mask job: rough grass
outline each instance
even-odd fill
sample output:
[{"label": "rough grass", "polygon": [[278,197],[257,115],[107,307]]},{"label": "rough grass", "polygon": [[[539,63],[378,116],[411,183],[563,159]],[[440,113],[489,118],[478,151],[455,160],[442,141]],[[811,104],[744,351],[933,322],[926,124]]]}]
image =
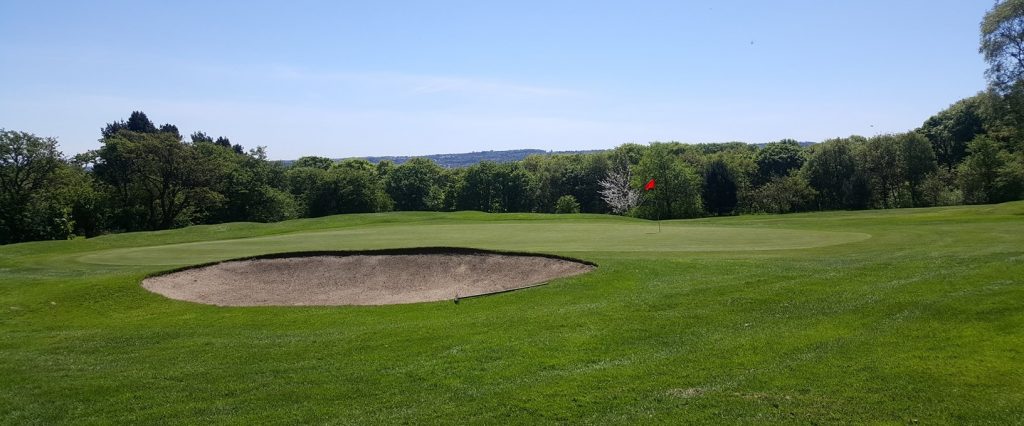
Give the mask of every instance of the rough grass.
[{"label": "rough grass", "polygon": [[[267,224],[230,224],[60,242],[0,246],[0,423],[526,423],[567,421],[585,423],[965,423],[1014,424],[1024,415],[1024,202],[992,206],[740,217],[664,222],[660,235],[654,222],[599,216],[404,213],[342,216]],[[220,308],[170,300],[143,290],[138,283],[147,274],[182,265],[279,251],[402,247],[457,246],[559,254],[597,262],[598,271],[537,288],[471,300],[382,307]]]}]

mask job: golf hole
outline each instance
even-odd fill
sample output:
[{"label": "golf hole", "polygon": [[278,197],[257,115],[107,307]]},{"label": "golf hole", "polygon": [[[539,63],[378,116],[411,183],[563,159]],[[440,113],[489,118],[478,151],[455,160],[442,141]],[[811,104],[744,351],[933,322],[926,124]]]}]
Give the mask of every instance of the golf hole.
[{"label": "golf hole", "polygon": [[455,248],[424,248],[354,252],[314,252],[278,254],[226,261],[183,269],[145,279],[141,284],[144,288],[172,299],[222,306],[382,305],[451,300],[509,291],[539,285],[554,279],[586,273],[594,269],[596,265],[584,261],[554,256],[519,253],[507,253]]}]

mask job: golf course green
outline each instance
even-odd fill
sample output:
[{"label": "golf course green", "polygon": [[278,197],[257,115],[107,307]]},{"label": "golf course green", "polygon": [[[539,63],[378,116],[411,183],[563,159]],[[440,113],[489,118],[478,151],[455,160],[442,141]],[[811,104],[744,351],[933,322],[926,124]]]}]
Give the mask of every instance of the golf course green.
[{"label": "golf course green", "polygon": [[[614,216],[406,212],[333,216],[268,224],[239,223],[0,246],[0,424],[291,423],[571,423],[760,424],[766,423],[1019,424],[1024,420],[1024,201],[996,205],[709,218],[656,222]],[[467,300],[382,306],[220,307],[174,300],[147,291],[139,284],[146,276],[184,266],[272,253],[324,250],[358,250],[413,247],[458,247],[553,254],[597,263],[595,271],[532,288]]]}]

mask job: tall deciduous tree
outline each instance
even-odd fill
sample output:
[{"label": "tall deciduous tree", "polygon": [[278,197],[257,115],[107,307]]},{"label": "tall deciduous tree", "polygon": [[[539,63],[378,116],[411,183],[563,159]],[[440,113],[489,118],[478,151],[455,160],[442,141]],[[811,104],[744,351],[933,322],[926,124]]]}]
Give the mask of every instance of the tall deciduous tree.
[{"label": "tall deciduous tree", "polygon": [[536,212],[551,212],[555,210],[557,200],[565,195],[572,195],[580,205],[582,212],[594,213],[607,211],[599,195],[600,187],[598,182],[604,177],[609,165],[607,155],[574,154],[576,155],[531,155],[521,162],[524,169],[531,174],[536,181]]},{"label": "tall deciduous tree", "polygon": [[208,136],[205,132],[199,131],[193,133],[190,137],[192,144],[211,143],[211,145],[214,141],[212,137]]},{"label": "tall deciduous tree", "polygon": [[705,208],[708,212],[717,215],[727,215],[735,212],[738,201],[738,190],[737,179],[724,159],[716,158],[707,163],[704,175],[703,196]]},{"label": "tall deciduous tree", "polygon": [[809,158],[803,167],[802,172],[811,187],[817,192],[818,209],[837,209],[847,207],[846,203],[848,192],[851,186],[850,181],[855,173],[855,162],[850,139],[832,139],[816,145],[809,151]]},{"label": "tall deciduous tree", "polygon": [[430,159],[424,158],[413,158],[387,173],[385,184],[387,192],[394,201],[396,210],[439,210],[443,208],[444,194],[442,181],[444,173],[443,169]]},{"label": "tall deciduous tree", "polygon": [[456,208],[460,210],[476,210],[490,212],[526,212],[532,209],[536,185],[529,173],[518,163],[505,163],[501,164],[485,161],[466,169],[465,174],[457,189]]},{"label": "tall deciduous tree", "polygon": [[[147,116],[146,114],[140,111],[133,111],[127,121],[116,121],[112,123],[108,123],[101,131],[103,137],[108,137],[113,136],[119,132],[125,130],[140,133],[156,133],[161,132]],[[172,133],[180,137],[176,127],[169,125],[163,125],[167,133]]]},{"label": "tall deciduous tree", "polygon": [[306,156],[298,158],[293,164],[292,167],[310,167],[325,170],[329,170],[334,163],[334,161],[329,158],[317,156]]},{"label": "tall deciduous tree", "polygon": [[99,179],[112,187],[117,195],[120,214],[117,220],[119,226],[126,230],[149,229],[166,229],[191,223],[195,215],[223,197],[211,190],[208,185],[216,175],[216,165],[201,161],[194,147],[183,143],[174,135],[167,133],[143,133],[123,130],[103,139],[104,145],[98,151],[94,172]]},{"label": "tall deciduous tree", "polygon": [[328,173],[328,185],[337,204],[337,209],[331,213],[367,213],[389,211],[393,209],[393,202],[387,194],[384,187],[384,182],[378,177],[376,168],[370,163],[364,160],[346,160],[334,166]]},{"label": "tall deciduous tree", "polygon": [[866,143],[860,145],[857,154],[859,168],[864,172],[871,190],[871,200],[875,207],[885,208],[904,207],[901,203],[903,199],[901,191],[906,180],[906,165],[903,150],[899,140],[895,135],[880,135],[868,139]]},{"label": "tall deciduous tree", "polygon": [[762,213],[789,213],[804,210],[808,208],[816,195],[815,191],[810,187],[805,179],[798,174],[781,177],[776,177],[766,184],[754,189],[754,199],[749,208],[751,212]]},{"label": "tall deciduous tree", "polygon": [[988,64],[986,75],[992,87],[1001,93],[1007,93],[1024,78],[1024,0],[1000,0],[985,15],[981,24],[981,41],[979,50]]},{"label": "tall deciduous tree", "polygon": [[977,135],[985,133],[984,111],[988,100],[988,94],[980,94],[960,100],[944,110],[927,119],[917,131],[925,136],[931,144],[938,163],[948,170],[954,169],[963,159],[966,155],[966,147]]},{"label": "tall deciduous tree", "polygon": [[970,154],[964,162],[959,166],[959,173],[966,203],[973,204],[981,204],[1002,201],[1000,192],[1000,172],[1006,163],[1006,155],[993,140],[984,136],[980,136],[971,142],[968,149]]},{"label": "tall deciduous tree", "polygon": [[610,208],[613,213],[618,214],[625,214],[637,206],[642,198],[639,190],[633,187],[632,175],[628,164],[616,169],[612,169],[608,171],[606,176],[599,182],[601,189],[599,192],[603,200]]},{"label": "tall deciduous tree", "polygon": [[936,157],[929,141],[923,136],[915,132],[910,132],[896,136],[901,146],[902,156],[904,163],[906,179],[910,187],[915,207],[918,203],[920,193],[919,188],[924,179],[930,174],[936,171],[937,167]]},{"label": "tall deciduous tree", "polygon": [[756,162],[758,166],[758,184],[770,181],[775,178],[787,176],[792,170],[799,169],[802,165],[804,161],[802,154],[802,149],[797,141],[789,139],[766,144],[765,147],[759,150],[756,155]]},{"label": "tall deciduous tree", "polygon": [[635,169],[634,180],[635,188],[652,179],[656,180],[656,189],[645,194],[647,198],[636,210],[638,216],[650,219],[660,218],[665,219],[697,217],[702,213],[701,188],[701,181],[696,172],[679,157],[675,153],[675,145],[666,143],[653,143],[644,153],[638,165]]},{"label": "tall deciduous tree", "polygon": [[61,180],[59,170],[67,167],[62,158],[55,139],[39,137],[28,133],[0,129],[0,244],[41,239],[67,238],[73,228],[70,204],[59,196]]}]

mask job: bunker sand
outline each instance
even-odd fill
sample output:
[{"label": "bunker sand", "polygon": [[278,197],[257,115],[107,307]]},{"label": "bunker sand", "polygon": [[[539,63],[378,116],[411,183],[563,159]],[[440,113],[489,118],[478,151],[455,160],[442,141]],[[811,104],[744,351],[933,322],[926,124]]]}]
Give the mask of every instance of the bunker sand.
[{"label": "bunker sand", "polygon": [[477,253],[375,254],[325,255],[256,259],[229,261],[148,278],[142,282],[144,288],[173,299],[223,306],[344,305],[384,305],[449,300],[534,286],[558,278],[576,275],[591,271],[595,266],[583,262],[543,256],[481,252]]}]

